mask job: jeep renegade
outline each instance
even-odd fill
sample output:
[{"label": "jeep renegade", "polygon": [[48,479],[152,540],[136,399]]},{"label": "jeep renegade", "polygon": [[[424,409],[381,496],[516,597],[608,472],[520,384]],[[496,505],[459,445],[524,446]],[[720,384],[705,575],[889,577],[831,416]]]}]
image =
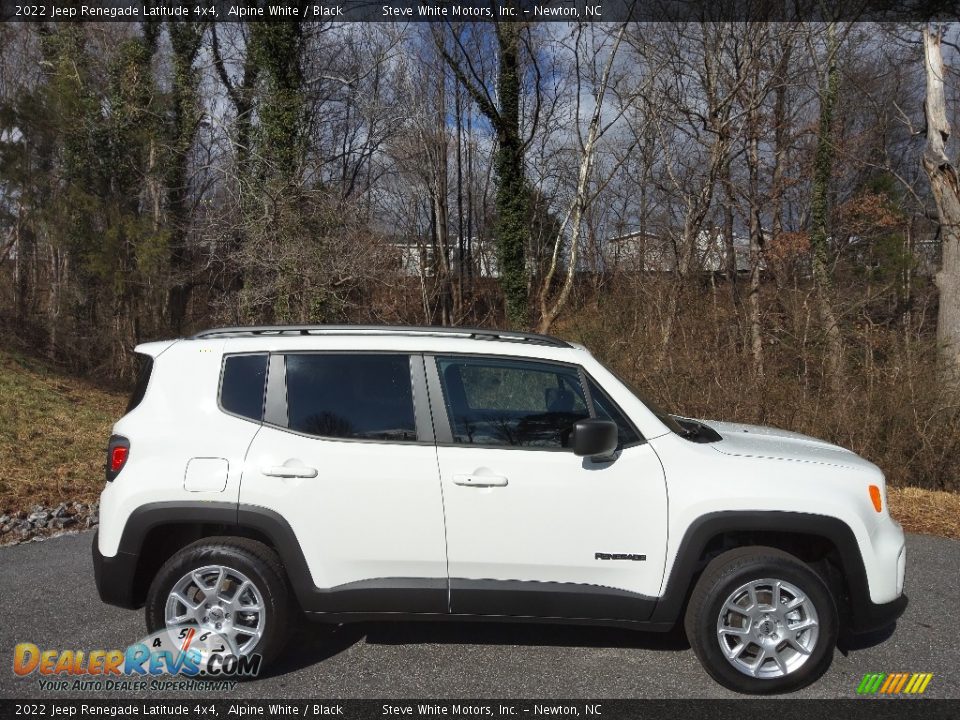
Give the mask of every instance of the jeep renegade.
[{"label": "jeep renegade", "polygon": [[260,654],[266,663],[280,652],[296,614],[331,623],[381,619],[453,619],[596,624],[664,632],[682,620],[689,642],[708,673],[723,686],[745,693],[788,692],[808,685],[826,671],[840,633],[867,631],[891,624],[906,608],[904,533],[888,512],[883,473],[850,450],[800,434],[762,427],[691,419],[661,412],[579,345],[547,336],[492,330],[342,326],[216,328],[185,339],[140,344],[142,367],[127,413],[112,428],[93,554],[98,589],[103,601],[128,608],[144,607],[149,631],[208,631],[226,639],[235,655]]}]

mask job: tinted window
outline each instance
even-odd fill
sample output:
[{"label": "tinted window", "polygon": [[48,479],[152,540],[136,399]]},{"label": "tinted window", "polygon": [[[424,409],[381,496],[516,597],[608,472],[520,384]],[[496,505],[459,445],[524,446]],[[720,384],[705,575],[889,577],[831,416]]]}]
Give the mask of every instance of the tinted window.
[{"label": "tinted window", "polygon": [[617,424],[620,447],[639,442],[642,438],[629,422],[620,410],[604,391],[591,380],[587,380],[596,417],[612,421]]},{"label": "tinted window", "polygon": [[267,361],[267,354],[257,354],[255,355],[235,355],[225,357],[220,401],[224,410],[259,422],[262,418]]},{"label": "tinted window", "polygon": [[571,367],[526,361],[489,359],[438,358],[438,367],[444,391],[445,400],[455,442],[473,444],[552,448],[569,447],[572,427],[577,420],[589,417],[577,370]]},{"label": "tinted window", "polygon": [[409,357],[404,355],[309,354],[291,354],[286,356],[286,372],[288,407],[288,427],[294,430],[325,437],[406,441],[416,441],[416,434]]},{"label": "tinted window", "polygon": [[138,369],[136,382],[130,397],[126,411],[128,413],[137,407],[142,401],[146,391],[152,371],[153,363],[153,358],[147,355],[137,353],[136,356],[138,364]]}]

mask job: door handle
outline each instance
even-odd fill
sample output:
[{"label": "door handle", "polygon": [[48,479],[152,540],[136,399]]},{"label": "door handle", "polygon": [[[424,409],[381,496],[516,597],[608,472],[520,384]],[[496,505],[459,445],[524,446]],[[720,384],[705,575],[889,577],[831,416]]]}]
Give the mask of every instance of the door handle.
[{"label": "door handle", "polygon": [[466,474],[458,474],[453,476],[453,482],[458,485],[478,487],[498,487],[505,486],[509,483],[507,477],[503,476],[472,475]]},{"label": "door handle", "polygon": [[272,467],[265,467],[261,469],[262,474],[266,476],[286,478],[314,478],[318,476],[318,469],[300,466],[274,466]]}]

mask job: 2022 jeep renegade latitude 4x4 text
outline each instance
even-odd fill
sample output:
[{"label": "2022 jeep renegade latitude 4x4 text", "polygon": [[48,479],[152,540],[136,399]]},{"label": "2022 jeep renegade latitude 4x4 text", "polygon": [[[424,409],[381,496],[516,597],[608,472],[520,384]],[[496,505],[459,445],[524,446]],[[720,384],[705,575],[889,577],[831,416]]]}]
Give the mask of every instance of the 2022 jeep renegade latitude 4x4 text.
[{"label": "2022 jeep renegade latitude 4x4 text", "polygon": [[809,684],[827,670],[839,633],[869,631],[892,623],[906,608],[904,534],[887,512],[884,476],[876,466],[845,449],[795,432],[670,416],[644,400],[581,346],[546,336],[488,330],[341,326],[285,326],[215,329],[184,339],[138,345],[144,364],[128,410],[112,430],[93,556],[101,599],[129,609],[144,606],[149,630],[194,628],[216,632],[240,655],[259,654],[266,663],[281,651],[295,612],[323,621],[482,618],[611,625],[642,630],[668,630],[682,620],[693,649],[708,673],[725,687],[748,693],[788,692]]}]

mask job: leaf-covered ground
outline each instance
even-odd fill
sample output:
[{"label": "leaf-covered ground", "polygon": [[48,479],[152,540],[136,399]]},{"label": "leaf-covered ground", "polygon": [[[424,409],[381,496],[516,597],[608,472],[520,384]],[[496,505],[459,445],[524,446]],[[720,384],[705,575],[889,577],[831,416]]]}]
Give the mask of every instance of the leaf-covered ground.
[{"label": "leaf-covered ground", "polygon": [[101,389],[90,383],[58,372],[43,362],[6,350],[0,350],[0,513],[26,510],[36,503],[51,505],[71,501],[89,502],[97,498],[104,484],[103,467],[111,425],[122,415],[126,402],[125,394]]}]

